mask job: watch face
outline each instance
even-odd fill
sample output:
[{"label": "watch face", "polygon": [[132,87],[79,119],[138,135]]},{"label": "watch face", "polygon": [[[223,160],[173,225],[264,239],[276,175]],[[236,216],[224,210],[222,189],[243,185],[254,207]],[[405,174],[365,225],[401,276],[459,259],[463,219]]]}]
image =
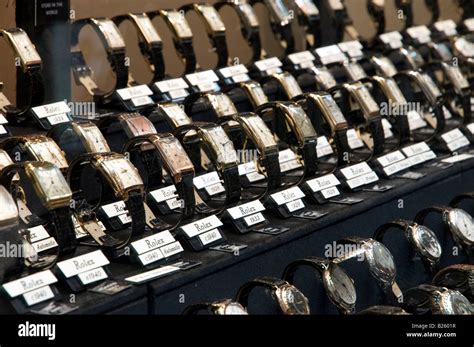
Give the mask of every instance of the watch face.
[{"label": "watch face", "polygon": [[388,249],[382,244],[376,241],[372,241],[371,248],[366,253],[367,260],[369,264],[370,270],[373,274],[375,278],[385,283],[390,283],[394,280],[396,272],[395,264],[392,256]]},{"label": "watch face", "polygon": [[103,169],[117,186],[118,190],[122,192],[130,188],[135,187],[139,187],[143,186],[143,182],[141,178],[138,173],[137,169],[124,157],[116,157],[112,158],[107,158],[99,163]]},{"label": "watch face", "polygon": [[17,223],[18,217],[18,212],[16,204],[12,197],[5,187],[0,185],[0,207],[1,205],[0,214],[0,228],[2,227],[11,225],[13,223]]},{"label": "watch face", "polygon": [[328,89],[334,87],[337,83],[334,77],[329,71],[326,67],[320,67],[318,68],[313,70],[315,74],[315,77],[317,81],[324,89]]},{"label": "watch face", "polygon": [[155,134],[157,133],[156,129],[151,121],[147,118],[143,116],[139,115],[137,116],[127,117],[122,120],[125,124],[124,129],[127,134],[129,138],[131,138],[144,135]]},{"label": "watch face", "polygon": [[393,99],[391,101],[396,103],[400,105],[408,103],[402,92],[395,81],[391,78],[388,78],[385,80],[388,91],[389,98]]},{"label": "watch face", "polygon": [[298,129],[297,131],[301,132],[304,138],[308,138],[317,137],[317,134],[312,124],[310,119],[304,111],[302,107],[298,105],[294,104],[290,104],[288,107],[289,111],[290,111],[291,117],[295,123],[295,124]]},{"label": "watch face", "polygon": [[214,126],[209,128],[202,128],[201,132],[205,141],[211,148],[215,155],[217,164],[222,165],[226,165],[237,164],[238,162],[237,154],[234,147],[233,142],[229,138],[222,127],[218,126]]},{"label": "watch face", "polygon": [[431,230],[426,227],[422,225],[418,225],[413,228],[413,238],[416,245],[422,254],[427,256],[432,259],[437,260],[441,257],[442,250],[439,242],[435,234]]},{"label": "watch face", "polygon": [[260,84],[256,82],[249,82],[244,84],[245,88],[249,94],[251,101],[254,105],[256,107],[257,107],[268,102],[268,98],[264,92]]},{"label": "watch face", "polygon": [[183,39],[189,39],[193,37],[193,35],[190,27],[186,19],[185,18],[184,14],[177,11],[166,11],[166,16],[170,23],[173,27],[176,34],[178,38]]},{"label": "watch face", "polygon": [[199,7],[203,15],[208,23],[210,27],[213,32],[221,32],[225,31],[225,26],[219,14],[215,8],[213,6],[209,5],[199,5]]},{"label": "watch face", "polygon": [[317,16],[319,15],[319,11],[318,9],[312,0],[295,0],[295,2],[300,10],[304,13],[305,16]]},{"label": "watch face", "polygon": [[334,125],[334,126],[341,125],[347,126],[347,122],[339,107],[332,96],[328,94],[322,96],[323,106],[326,110],[325,111],[326,115],[330,117],[330,122],[335,124]]},{"label": "watch face", "polygon": [[253,134],[256,140],[256,141],[260,141],[263,145],[264,149],[277,148],[277,143],[274,138],[273,134],[263,120],[259,116],[255,115],[250,115],[252,116],[247,116],[243,118],[244,122]]},{"label": "watch face", "polygon": [[223,93],[219,93],[215,94],[206,94],[215,111],[218,117],[230,116],[238,113],[236,108],[230,97]]},{"label": "watch face", "polygon": [[0,170],[4,169],[3,168],[12,164],[14,164],[11,158],[6,151],[0,149]]},{"label": "watch face", "polygon": [[167,104],[162,104],[158,106],[163,110],[165,115],[175,128],[180,126],[185,125],[191,124],[191,120],[184,111],[178,104],[171,103]]},{"label": "watch face", "polygon": [[254,27],[258,27],[259,25],[258,19],[251,5],[247,3],[240,3],[242,4],[238,4],[238,6],[240,10],[246,18],[250,26]]},{"label": "watch face", "polygon": [[58,145],[52,140],[43,136],[42,138],[31,141],[26,142],[26,146],[37,161],[46,162],[52,163],[61,169],[64,169],[68,167],[67,161]]},{"label": "watch face", "polygon": [[368,76],[366,75],[365,71],[362,68],[359,63],[350,63],[344,66],[349,76],[352,80],[353,81],[357,81]]},{"label": "watch face", "polygon": [[469,83],[462,73],[458,66],[453,66],[443,63],[443,67],[444,67],[447,75],[453,86],[458,93],[462,93],[463,91],[464,90],[470,87]]},{"label": "watch face", "polygon": [[392,77],[397,74],[397,71],[395,67],[392,62],[388,58],[383,56],[379,57],[372,57],[372,61],[375,63],[376,67],[379,71],[377,72],[381,73],[387,77]]},{"label": "watch face", "polygon": [[289,315],[308,315],[310,312],[308,304],[308,299],[295,287],[291,285],[284,285],[281,289],[280,294],[282,303],[284,307],[284,314]]},{"label": "watch face", "polygon": [[125,48],[125,43],[123,38],[118,28],[112,20],[106,19],[97,20],[98,25],[100,28],[110,48],[115,49],[121,49]]},{"label": "watch face", "polygon": [[243,308],[243,306],[238,303],[234,302],[229,302],[231,303],[226,304],[223,314],[226,315],[248,315],[247,311]]},{"label": "watch face", "polygon": [[449,290],[449,293],[447,295],[446,300],[443,300],[443,305],[442,310],[444,307],[443,314],[460,315],[470,315],[474,314],[474,308],[467,298],[457,291]]},{"label": "watch face", "polygon": [[471,215],[463,210],[459,209],[452,209],[449,213],[448,217],[448,221],[451,229],[456,236],[468,241],[470,243],[474,243],[474,224]]},{"label": "watch face", "polygon": [[20,30],[11,32],[12,43],[15,47],[20,58],[25,65],[32,65],[41,64],[41,58],[26,32]]},{"label": "watch face", "polygon": [[153,25],[149,17],[145,14],[137,14],[133,15],[133,19],[134,18],[136,23],[145,39],[148,43],[159,43],[162,41],[161,38],[156,30]]},{"label": "watch face", "polygon": [[85,147],[89,153],[101,153],[110,152],[110,148],[105,138],[98,127],[94,123],[81,124],[73,123],[73,127],[75,127],[77,132],[79,133]]},{"label": "watch face", "polygon": [[271,13],[274,18],[275,19],[281,23],[288,22],[290,21],[290,13],[288,9],[284,3],[283,0],[264,0],[265,3],[269,9]]},{"label": "watch face", "polygon": [[162,157],[162,159],[167,165],[173,176],[185,171],[193,171],[194,167],[185,150],[182,146],[180,142],[173,136],[169,136],[165,137],[160,137],[155,143]]},{"label": "watch face", "polygon": [[438,87],[430,76],[425,73],[421,74],[422,79],[425,92],[430,100],[430,101],[434,103],[441,96],[441,92]]},{"label": "watch face", "polygon": [[294,77],[294,76],[288,73],[283,73],[279,79],[280,80],[285,91],[289,99],[291,99],[303,93],[298,83]]},{"label": "watch face", "polygon": [[355,305],[357,296],[356,295],[356,290],[352,280],[343,269],[339,266],[331,266],[329,270],[329,278],[331,283],[328,287],[334,294],[335,297],[338,298],[348,305]]},{"label": "watch face", "polygon": [[[58,167],[50,163],[33,162],[28,164],[27,170],[31,179],[35,182],[34,186],[38,191],[38,195],[45,200],[46,205],[52,206],[59,202],[61,203],[61,206],[68,206],[69,202],[72,197],[72,193],[63,175]],[[60,207],[59,205],[54,207]]]},{"label": "watch face", "polygon": [[365,117],[366,117],[370,120],[373,116],[378,116],[379,112],[379,108],[377,104],[368,90],[364,85],[360,83],[360,84],[356,85],[354,89],[352,89],[354,98],[357,100],[364,113]]}]

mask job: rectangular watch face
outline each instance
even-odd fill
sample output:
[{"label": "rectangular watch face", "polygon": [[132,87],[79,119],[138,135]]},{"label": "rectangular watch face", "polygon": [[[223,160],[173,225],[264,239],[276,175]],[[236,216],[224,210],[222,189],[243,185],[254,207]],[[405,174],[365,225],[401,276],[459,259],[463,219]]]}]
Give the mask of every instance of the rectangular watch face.
[{"label": "rectangular watch face", "polygon": [[193,37],[192,31],[183,13],[181,13],[177,11],[166,11],[167,18],[174,29],[175,32],[178,38],[183,39],[189,39]]},{"label": "rectangular watch face", "polygon": [[260,84],[255,82],[249,82],[244,85],[251,99],[251,102],[257,107],[267,102],[268,102],[268,98],[264,92]]},{"label": "rectangular watch face", "polygon": [[125,48],[125,43],[123,38],[118,28],[112,20],[106,19],[97,20],[98,25],[102,32],[105,37],[108,44],[111,49],[121,49]]},{"label": "rectangular watch face", "polygon": [[261,141],[262,145],[261,150],[266,150],[270,149],[277,148],[277,144],[274,135],[265,123],[259,116],[255,115],[250,115],[252,116],[247,116],[243,118],[245,123],[249,129],[255,136],[255,141]]},{"label": "rectangular watch face", "polygon": [[230,97],[223,93],[220,93],[216,94],[208,94],[208,96],[209,100],[218,116],[219,117],[221,117],[233,115],[238,113],[238,112],[234,104],[230,98]]},{"label": "rectangular watch face", "polygon": [[168,137],[164,137],[159,139],[154,142],[160,153],[164,162],[165,162],[171,173],[174,176],[182,172],[186,172],[193,171],[194,167],[192,163],[185,150],[179,141],[173,135]]},{"label": "rectangular watch face", "polygon": [[451,82],[458,93],[460,93],[465,89],[469,88],[469,83],[459,68],[460,67],[453,66],[446,64],[442,65],[445,66],[446,72]]},{"label": "rectangular watch face", "polygon": [[14,164],[11,158],[6,151],[2,150],[0,150],[0,170],[9,165]]},{"label": "rectangular watch face", "polygon": [[68,167],[67,161],[58,145],[54,141],[47,139],[49,140],[40,140],[30,141],[26,143],[27,148],[29,148],[34,157],[39,161],[51,163],[55,165],[60,169],[64,169]]},{"label": "rectangular watch face", "polygon": [[41,58],[26,32],[22,31],[15,31],[11,33],[12,42],[14,45],[20,58],[25,65],[34,65],[41,64]]},{"label": "rectangular watch face", "polygon": [[158,132],[152,122],[147,118],[143,116],[139,115],[140,116],[127,117],[122,120],[124,123],[124,127],[125,131],[130,138],[144,135],[155,134]]},{"label": "rectangular watch face", "polygon": [[39,194],[45,201],[47,205],[58,207],[67,206],[72,197],[72,193],[63,175],[56,166],[47,163],[45,164],[38,164],[28,165],[27,169],[30,173],[32,180],[33,178],[35,188],[39,190]]},{"label": "rectangular watch face", "polygon": [[72,125],[77,127],[76,131],[80,134],[81,140],[88,152],[93,153],[101,153],[110,152],[110,148],[105,138],[98,127],[93,124],[74,124]]},{"label": "rectangular watch face", "polygon": [[247,3],[240,3],[242,4],[238,4],[239,9],[246,18],[250,26],[254,27],[258,27],[259,26],[259,22],[257,17],[251,5]]},{"label": "rectangular watch face", "polygon": [[214,32],[221,32],[225,31],[225,26],[218,12],[217,11],[213,6],[209,5],[200,5],[199,7],[202,13],[209,25],[211,30]]},{"label": "rectangular watch face", "polygon": [[159,106],[164,112],[164,114],[172,124],[174,127],[178,127],[184,125],[191,124],[191,120],[184,111],[178,104],[171,103],[169,104],[163,104]]},{"label": "rectangular watch face", "polygon": [[397,71],[395,67],[391,61],[386,57],[382,56],[383,57],[373,57],[372,60],[376,65],[378,69],[381,73],[387,77],[392,77],[397,74]]},{"label": "rectangular watch face", "polygon": [[289,109],[292,118],[299,130],[305,138],[309,138],[316,137],[317,134],[314,128],[310,119],[305,112],[301,106],[297,105],[289,105],[288,109]]},{"label": "rectangular watch face", "polygon": [[302,12],[307,16],[317,16],[319,15],[319,11],[318,9],[312,0],[295,0],[295,2]]},{"label": "rectangular watch face", "polygon": [[143,186],[143,181],[139,175],[137,170],[128,160],[123,157],[118,157],[114,158],[107,158],[99,163],[112,181],[110,182],[116,183],[116,188],[120,193],[130,188],[139,186]]},{"label": "rectangular watch face", "polygon": [[291,99],[303,93],[301,89],[301,88],[293,75],[287,74],[285,73],[283,78],[282,81],[283,87],[289,98]]},{"label": "rectangular watch face", "polygon": [[365,116],[370,119],[373,115],[378,115],[379,111],[379,107],[368,90],[364,85],[361,84],[354,89],[354,95],[355,99],[359,102],[359,106],[361,107],[363,111]]},{"label": "rectangular watch face", "polygon": [[393,100],[390,101],[395,102],[399,104],[405,104],[407,103],[406,99],[403,94],[396,82],[391,78],[387,78],[386,81],[386,86],[388,90],[388,92],[390,96]]},{"label": "rectangular watch face", "polygon": [[290,15],[290,13],[288,9],[284,3],[283,0],[267,0],[263,1],[267,4],[272,15],[277,21],[281,22],[285,22],[289,21]]},{"label": "rectangular watch face", "polygon": [[333,126],[343,125],[347,125],[347,122],[339,107],[336,103],[334,99],[331,95],[323,95],[322,97],[323,105],[326,109],[326,112],[322,113],[329,117],[328,121],[333,124]]},{"label": "rectangular watch face", "polygon": [[133,15],[136,23],[139,28],[145,39],[148,43],[160,43],[162,40],[152,23],[150,19],[147,15],[143,14],[135,14],[137,15]]},{"label": "rectangular watch face", "polygon": [[4,186],[0,186],[0,207],[1,205],[0,214],[0,227],[8,226],[14,224],[12,223],[17,223],[18,219],[18,210],[15,202],[10,194]]},{"label": "rectangular watch face", "polygon": [[209,128],[201,129],[205,142],[209,145],[214,153],[216,160],[217,164],[222,165],[227,165],[234,164],[238,163],[237,153],[236,152],[233,143],[230,139],[225,132],[222,127],[218,126]]},{"label": "rectangular watch face", "polygon": [[438,87],[430,76],[422,72],[421,77],[422,81],[425,92],[432,103],[435,103],[440,96],[441,96],[441,92]]}]

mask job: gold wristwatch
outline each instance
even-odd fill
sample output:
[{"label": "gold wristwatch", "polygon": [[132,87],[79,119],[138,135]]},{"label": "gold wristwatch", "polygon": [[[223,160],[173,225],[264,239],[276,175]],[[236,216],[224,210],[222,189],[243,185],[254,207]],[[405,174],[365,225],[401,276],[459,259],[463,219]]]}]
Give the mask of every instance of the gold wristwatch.
[{"label": "gold wristwatch", "polygon": [[262,87],[261,84],[255,81],[247,81],[249,82],[244,82],[237,84],[245,93],[251,104],[254,109],[268,102],[269,100]]},{"label": "gold wristwatch", "polygon": [[190,94],[184,101],[185,109],[185,113],[189,115],[193,115],[193,107],[198,100],[204,100],[207,109],[210,109],[213,115],[212,119],[208,119],[208,121],[216,122],[220,118],[232,115],[238,113],[237,109],[233,102],[227,94],[220,92],[214,92],[200,93],[199,92]]},{"label": "gold wristwatch", "polygon": [[248,315],[248,314],[244,307],[240,304],[229,299],[222,300],[213,302],[196,304],[187,307],[183,313],[183,315],[197,315],[201,311],[207,311],[214,315]]},{"label": "gold wristwatch", "polygon": [[278,98],[281,99],[290,100],[304,93],[302,90],[294,76],[289,73],[285,71],[280,73],[275,73],[267,77],[264,81],[275,81],[280,88],[283,92],[282,98]]}]

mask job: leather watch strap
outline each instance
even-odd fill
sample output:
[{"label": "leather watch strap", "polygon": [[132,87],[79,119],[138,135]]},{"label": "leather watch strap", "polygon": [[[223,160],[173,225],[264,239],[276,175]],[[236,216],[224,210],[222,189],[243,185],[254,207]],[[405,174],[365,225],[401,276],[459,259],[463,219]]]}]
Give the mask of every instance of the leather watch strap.
[{"label": "leather watch strap", "polygon": [[474,200],[474,192],[467,192],[469,193],[465,193],[457,195],[457,196],[450,201],[449,206],[454,208],[459,206],[462,201],[467,200]]},{"label": "leather watch strap", "polygon": [[280,188],[282,179],[281,174],[281,170],[279,160],[279,155],[278,151],[273,153],[267,153],[263,159],[263,166],[265,167],[265,171],[267,178],[267,187],[266,191],[265,196],[274,191]]},{"label": "leather watch strap", "polygon": [[472,114],[472,106],[473,106],[471,102],[471,92],[469,91],[461,96],[461,104],[463,111],[463,123],[466,125],[472,123],[473,119]]},{"label": "leather watch strap", "polygon": [[305,173],[304,177],[309,178],[313,176],[317,173],[318,167],[318,162],[316,146],[317,146],[317,141],[315,140],[313,141],[307,141],[302,149],[302,155],[304,162]]},{"label": "leather watch strap", "polygon": [[54,236],[58,244],[59,252],[60,255],[67,254],[73,252],[76,248],[77,243],[75,231],[71,216],[71,211],[68,206],[67,208],[63,207],[65,208],[60,208],[50,211],[52,224],[55,235]]},{"label": "leather watch strap", "polygon": [[373,238],[374,239],[382,243],[383,243],[383,239],[385,234],[387,231],[392,229],[397,230],[401,230],[405,232],[408,227],[414,224],[415,223],[405,220],[398,219],[388,223],[386,223],[378,227],[375,232]]},{"label": "leather watch strap", "polygon": [[183,202],[182,220],[186,220],[191,218],[194,214],[195,206],[196,202],[195,201],[194,189],[193,182],[194,174],[189,174],[183,176],[181,181],[175,185],[178,193],[178,196]]},{"label": "leather watch strap", "polygon": [[383,126],[381,118],[377,117],[377,118],[369,121],[368,127],[373,140],[373,147],[372,152],[375,157],[380,155],[383,154],[385,146],[385,139]]},{"label": "leather watch strap", "polygon": [[327,270],[330,260],[318,257],[305,257],[305,258],[294,261],[287,266],[284,271],[282,278],[291,284],[293,284],[294,280],[294,276],[299,267],[305,266],[309,266],[314,269],[318,271],[321,276]]},{"label": "leather watch strap", "polygon": [[130,238],[141,235],[144,233],[146,225],[145,211],[143,197],[141,193],[137,191],[133,191],[128,193],[128,198],[125,202],[125,204],[132,220],[132,230],[130,236]]},{"label": "leather watch strap", "polygon": [[278,287],[283,285],[287,283],[286,281],[279,279],[268,277],[260,277],[246,283],[240,287],[236,295],[235,301],[240,303],[246,309],[248,305],[249,294],[250,296],[251,291],[257,287],[263,287],[272,291],[272,295]]},{"label": "leather watch strap", "polygon": [[222,171],[223,181],[224,181],[224,185],[226,192],[226,199],[225,204],[227,208],[236,204],[240,201],[241,195],[241,189],[239,173],[238,166],[237,165],[226,168]]},{"label": "leather watch strap", "polygon": [[414,219],[415,223],[423,225],[426,217],[432,212],[439,213],[443,215],[451,210],[451,208],[450,207],[440,206],[432,206],[427,208],[426,208],[417,213],[417,214]]}]

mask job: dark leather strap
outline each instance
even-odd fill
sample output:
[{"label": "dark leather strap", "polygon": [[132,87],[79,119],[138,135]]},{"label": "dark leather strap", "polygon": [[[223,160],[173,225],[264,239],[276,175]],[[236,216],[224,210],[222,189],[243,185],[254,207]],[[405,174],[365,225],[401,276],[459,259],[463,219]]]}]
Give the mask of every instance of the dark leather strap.
[{"label": "dark leather strap", "polygon": [[144,206],[143,195],[139,192],[130,192],[128,198],[125,202],[125,204],[132,220],[132,230],[130,236],[130,238],[141,235],[144,233],[146,225],[145,211]]},{"label": "dark leather strap", "polygon": [[240,200],[241,196],[241,189],[239,173],[237,165],[224,169],[222,172],[222,176],[224,181],[224,185],[226,192],[226,202],[225,200],[226,207],[230,207],[237,204]]},{"label": "dark leather strap", "polygon": [[437,22],[440,16],[440,9],[438,0],[425,0],[425,3],[428,8],[431,12],[431,17],[430,24]]},{"label": "dark leather strap", "polygon": [[248,299],[251,291],[257,287],[263,287],[272,291],[272,298],[276,301],[274,294],[275,290],[279,287],[287,283],[286,281],[279,279],[268,277],[260,277],[246,283],[240,287],[236,295],[235,301],[239,302],[244,308],[248,308]]},{"label": "dark leather strap", "polygon": [[462,201],[467,200],[474,200],[474,192],[467,192],[469,193],[465,193],[457,195],[457,196],[450,201],[449,206],[455,208],[459,206]]},{"label": "dark leather strap", "polygon": [[399,219],[382,225],[377,228],[373,236],[373,240],[374,239],[382,243],[383,243],[383,239],[385,234],[388,230],[401,230],[405,232],[407,228],[414,224],[415,223],[405,220]]},{"label": "dark leather strap", "polygon": [[77,243],[75,231],[72,219],[71,211],[68,206],[50,211],[52,224],[53,225],[54,235],[53,235],[56,240],[58,244],[59,251],[59,255],[71,253],[75,251]]},{"label": "dark leather strap", "polygon": [[309,178],[313,176],[317,173],[318,166],[317,147],[317,140],[310,140],[312,141],[307,141],[302,149],[302,156],[304,161],[305,173],[305,178]]},{"label": "dark leather strap", "polygon": [[265,169],[266,174],[267,178],[267,188],[264,197],[270,193],[280,188],[281,186],[281,171],[279,161],[279,152],[271,153],[266,154],[262,162]]},{"label": "dark leather strap", "polygon": [[295,283],[294,282],[294,276],[299,267],[305,266],[309,266],[314,269],[318,272],[321,277],[325,270],[326,271],[329,264],[330,260],[324,258],[316,257],[305,257],[305,258],[294,261],[287,265],[283,273],[282,278],[291,284]]},{"label": "dark leather strap", "polygon": [[461,96],[461,103],[463,111],[463,123],[467,125],[468,124],[472,123],[473,119],[472,114],[471,93],[470,91]]},{"label": "dark leather strap", "polygon": [[372,151],[374,156],[376,157],[384,153],[385,145],[385,139],[383,126],[381,117],[377,117],[377,118],[370,121],[369,122],[368,127],[373,140],[373,147]]},{"label": "dark leather strap", "polygon": [[442,214],[444,216],[445,213],[450,211],[451,209],[450,207],[440,206],[432,206],[427,208],[426,208],[417,213],[417,214],[414,219],[414,222],[418,224],[424,225],[425,218],[427,217],[429,213],[433,212]]},{"label": "dark leather strap", "polygon": [[413,26],[413,15],[412,2],[411,0],[407,1],[401,0],[395,0],[396,7],[403,12],[403,13],[405,20],[404,26],[403,30]]}]

